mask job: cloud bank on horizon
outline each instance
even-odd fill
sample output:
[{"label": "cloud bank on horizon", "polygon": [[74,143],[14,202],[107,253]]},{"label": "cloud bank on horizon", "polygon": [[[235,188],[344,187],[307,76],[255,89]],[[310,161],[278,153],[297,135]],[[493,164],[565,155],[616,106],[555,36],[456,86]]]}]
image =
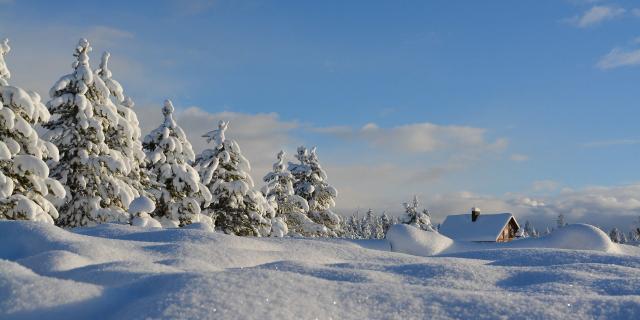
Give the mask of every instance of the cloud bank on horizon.
[{"label": "cloud bank on horizon", "polygon": [[[170,96],[179,108],[178,119],[197,151],[206,147],[201,135],[211,129],[219,119],[231,120],[228,134],[236,139],[253,165],[252,176],[258,182],[271,166],[280,148],[292,155],[297,145],[316,145],[330,180],[339,190],[338,207],[344,215],[369,208],[394,213],[402,211],[400,204],[418,193],[438,221],[450,213],[466,212],[473,205],[489,211],[509,211],[543,226],[562,213],[571,221],[583,221],[606,226],[632,224],[640,213],[640,175],[634,160],[638,154],[637,105],[640,95],[632,84],[640,82],[640,36],[631,30],[640,23],[640,9],[631,1],[568,1],[554,4],[551,12],[531,4],[519,7],[505,0],[485,7],[475,3],[460,11],[450,5],[409,2],[404,9],[385,1],[371,4],[366,14],[357,5],[335,2],[312,4],[192,0],[158,2],[155,18],[147,15],[145,5],[115,2],[112,9],[88,3],[70,20],[67,12],[46,21],[38,17],[52,9],[47,2],[0,1],[0,37],[10,37],[17,53],[8,58],[16,84],[35,89],[44,96],[55,79],[69,70],[71,49],[78,37],[89,37],[97,51],[92,54],[94,64],[102,49],[113,52],[112,69],[137,103],[137,111],[145,134],[160,122],[160,101]],[[310,11],[317,12],[317,17],[300,18]],[[494,5],[513,10],[492,10]],[[98,7],[105,15],[91,14]],[[498,12],[512,12],[512,18]]]}]

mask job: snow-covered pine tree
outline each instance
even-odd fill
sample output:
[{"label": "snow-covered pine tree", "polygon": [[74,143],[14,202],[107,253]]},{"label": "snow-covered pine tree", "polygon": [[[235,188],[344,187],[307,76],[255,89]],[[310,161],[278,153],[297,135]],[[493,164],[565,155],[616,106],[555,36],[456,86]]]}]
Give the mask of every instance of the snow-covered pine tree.
[{"label": "snow-covered pine tree", "polygon": [[126,169],[129,173],[125,178],[126,182],[133,188],[136,197],[141,196],[153,197],[153,193],[147,192],[153,187],[147,167],[145,154],[142,147],[141,136],[141,131],[136,113],[133,109],[134,103],[132,99],[124,95],[124,91],[122,85],[117,81],[112,78],[112,73],[108,66],[110,56],[110,52],[104,52],[102,58],[100,66],[94,71],[95,75],[101,79],[109,90],[109,98],[107,102],[111,102],[117,112],[116,114],[109,113],[105,113],[105,116],[111,116],[110,123],[106,131],[106,142],[110,149],[119,152],[122,156]]},{"label": "snow-covered pine tree", "polygon": [[[229,122],[219,121],[218,128],[202,136],[207,138],[207,142],[213,142],[212,148],[204,150],[201,154],[196,157],[194,164],[198,171],[203,183],[211,193],[213,197],[209,211],[211,215],[215,217],[216,228],[222,230],[226,233],[244,236],[268,236],[271,232],[272,220],[275,216],[275,210],[260,191],[255,190],[253,180],[249,174],[250,168],[250,162],[242,155],[239,145],[233,139],[226,139],[225,134]],[[279,220],[276,225],[282,225]],[[283,230],[277,230],[278,234]]]},{"label": "snow-covered pine tree", "polygon": [[557,228],[561,228],[567,225],[564,214],[559,214],[556,220],[556,222]]},{"label": "snow-covered pine tree", "polygon": [[308,216],[317,223],[323,225],[328,228],[328,235],[334,237],[338,235],[341,222],[340,217],[330,210],[335,206],[335,199],[337,196],[337,190],[327,183],[327,175],[320,165],[315,146],[309,152],[306,147],[302,146],[298,148],[296,157],[300,163],[296,164],[289,162],[288,167],[295,179],[294,186],[295,194],[307,200],[310,208]]},{"label": "snow-covered pine tree", "polygon": [[52,176],[60,181],[66,188],[66,199],[58,208],[60,216],[56,223],[64,227],[82,226],[105,222],[129,222],[129,216],[126,211],[134,196],[133,190],[126,182],[124,178],[128,173],[126,164],[120,154],[111,150],[105,142],[105,132],[110,124],[111,115],[117,114],[114,107],[108,103],[109,90],[101,79],[95,77],[90,69],[88,53],[92,50],[87,39],[81,39],[74,53],[73,72],[60,78],[50,90],[51,100],[46,104],[52,117],[43,127],[47,129],[46,135],[49,141],[56,145],[60,154],[59,162],[52,167]]},{"label": "snow-covered pine tree", "polygon": [[58,150],[54,145],[39,138],[34,126],[48,120],[50,115],[37,93],[9,85],[10,73],[4,58],[10,50],[7,38],[0,43],[0,220],[28,220],[41,221],[53,224],[54,219],[58,218],[58,212],[54,206],[46,197],[64,199],[65,191],[62,185],[56,180],[49,178],[49,170],[45,160],[58,161]]},{"label": "snow-covered pine tree", "polygon": [[533,225],[527,220],[525,223],[524,231],[525,231],[527,237],[538,237],[539,235],[537,231]]},{"label": "snow-covered pine tree", "polygon": [[428,231],[435,231],[432,225],[430,216],[429,211],[425,209],[421,211],[419,208],[420,204],[417,195],[415,195],[410,203],[404,203],[403,205],[405,209],[405,215],[403,223],[415,226],[423,230]]},{"label": "snow-covered pine tree", "polygon": [[615,227],[613,228],[612,228],[609,234],[611,241],[617,243],[623,243],[623,238],[624,234],[616,227]]},{"label": "snow-covered pine tree", "polygon": [[381,220],[383,231],[383,239],[385,235],[386,237],[386,233],[393,223],[393,221],[385,211],[382,215]]},{"label": "snow-covered pine tree", "polygon": [[294,178],[292,174],[285,168],[284,161],[284,151],[280,151],[277,155],[277,160],[273,165],[273,170],[266,175],[262,180],[267,184],[261,189],[267,199],[273,202],[273,206],[276,211],[276,217],[280,217],[286,222],[290,235],[312,237],[327,235],[328,229],[324,226],[316,223],[307,216],[309,209],[309,205],[305,199],[295,194],[293,186]]},{"label": "snow-covered pine tree", "polygon": [[150,215],[156,219],[165,227],[172,227],[183,226],[200,221],[201,207],[207,208],[212,198],[208,189],[201,183],[198,173],[189,163],[196,159],[192,147],[181,127],[176,122],[173,116],[174,108],[171,100],[166,100],[162,109],[164,120],[162,124],[146,136],[142,144],[148,160],[148,169],[161,186],[154,197],[157,201],[155,209]]}]

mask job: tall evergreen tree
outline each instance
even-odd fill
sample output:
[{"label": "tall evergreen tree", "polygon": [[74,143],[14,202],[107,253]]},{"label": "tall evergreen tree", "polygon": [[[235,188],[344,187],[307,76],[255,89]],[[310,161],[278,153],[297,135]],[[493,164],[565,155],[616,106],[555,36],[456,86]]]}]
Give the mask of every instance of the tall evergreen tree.
[{"label": "tall evergreen tree", "polygon": [[39,138],[34,126],[49,120],[50,115],[47,109],[40,101],[40,97],[37,93],[9,85],[10,73],[4,58],[10,50],[7,38],[0,43],[0,220],[30,220],[47,222],[53,224],[54,219],[58,218],[58,212],[54,206],[46,197],[51,196],[55,198],[64,198],[65,192],[61,184],[56,180],[49,178],[49,170],[45,160],[58,161],[58,150],[54,145]]},{"label": "tall evergreen tree", "polygon": [[296,157],[300,163],[295,164],[290,162],[289,169],[295,179],[294,186],[295,194],[300,196],[309,202],[309,217],[317,223],[323,225],[328,228],[330,236],[337,236],[341,223],[340,217],[331,210],[335,205],[335,199],[337,196],[337,190],[332,186],[327,183],[327,175],[320,165],[316,152],[316,148],[312,148],[309,152],[305,146],[300,146],[297,151]]},{"label": "tall evergreen tree", "polygon": [[51,100],[46,104],[53,117],[42,126],[47,129],[47,137],[60,151],[60,160],[52,169],[52,176],[59,180],[66,188],[67,200],[58,207],[60,216],[56,223],[65,227],[85,226],[103,222],[129,222],[129,216],[126,211],[135,194],[124,178],[128,173],[127,167],[121,155],[111,150],[105,142],[105,133],[110,124],[111,115],[116,114],[115,108],[108,103],[109,90],[101,79],[95,77],[90,69],[88,53],[92,50],[87,39],[81,39],[74,54],[73,72],[60,78],[50,90]]},{"label": "tall evergreen tree", "polygon": [[148,159],[148,169],[160,185],[160,189],[154,197],[157,203],[155,209],[150,215],[156,219],[165,226],[170,227],[184,226],[191,223],[200,221],[201,206],[207,208],[211,200],[211,195],[208,189],[201,183],[198,173],[189,163],[195,159],[192,147],[181,127],[176,122],[173,116],[174,108],[171,100],[166,100],[162,110],[164,120],[162,124],[146,136],[143,143],[143,147]]},{"label": "tall evergreen tree", "polygon": [[309,210],[309,205],[305,199],[295,194],[293,187],[294,177],[284,165],[284,151],[280,151],[277,155],[277,162],[273,164],[273,170],[266,175],[263,179],[266,184],[261,190],[267,199],[273,202],[273,206],[276,211],[276,217],[282,218],[286,223],[288,228],[289,234],[297,236],[325,236],[329,230],[324,226],[316,223],[306,216]]},{"label": "tall evergreen tree", "polygon": [[152,194],[148,192],[152,187],[152,183],[147,169],[145,154],[142,147],[141,136],[141,131],[136,113],[133,109],[134,103],[132,99],[124,95],[124,90],[120,83],[112,78],[112,73],[108,66],[110,56],[110,52],[104,52],[102,58],[99,68],[94,71],[95,75],[101,79],[109,90],[109,98],[107,103],[113,104],[113,107],[117,113],[113,114],[105,114],[111,116],[110,123],[106,131],[106,142],[110,149],[119,152],[122,156],[128,174],[125,178],[126,182],[133,188],[136,196],[151,196]]},{"label": "tall evergreen tree", "polygon": [[213,142],[212,148],[204,150],[201,154],[196,157],[194,164],[197,168],[203,183],[209,190],[213,197],[209,210],[214,217],[216,227],[226,233],[244,236],[268,236],[271,232],[271,219],[275,217],[275,211],[261,192],[255,190],[253,180],[249,174],[250,168],[250,162],[243,156],[238,144],[233,139],[226,139],[225,132],[228,126],[228,122],[220,121],[217,129],[211,131],[204,135],[208,142]]}]

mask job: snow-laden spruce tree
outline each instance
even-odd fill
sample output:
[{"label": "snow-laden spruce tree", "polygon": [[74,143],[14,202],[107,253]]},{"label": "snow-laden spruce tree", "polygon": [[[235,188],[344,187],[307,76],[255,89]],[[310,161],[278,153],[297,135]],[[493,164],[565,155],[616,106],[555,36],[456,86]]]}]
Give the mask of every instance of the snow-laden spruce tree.
[{"label": "snow-laden spruce tree", "polygon": [[525,223],[524,231],[526,235],[525,237],[538,237],[539,235],[539,234],[533,225],[527,220]]},{"label": "snow-laden spruce tree", "polygon": [[435,231],[432,225],[430,215],[427,209],[420,210],[419,207],[420,206],[419,201],[417,195],[414,195],[412,201],[408,203],[404,203],[403,205],[405,209],[405,215],[403,223],[407,224],[412,225],[426,231]]},{"label": "snow-laden spruce tree", "polygon": [[143,143],[143,147],[148,159],[148,169],[155,178],[160,186],[154,197],[157,201],[155,209],[151,215],[166,227],[184,226],[194,222],[200,222],[201,206],[206,208],[211,200],[211,195],[206,187],[201,183],[198,173],[190,164],[195,158],[192,147],[181,127],[176,122],[173,116],[174,108],[171,100],[166,100],[162,110],[164,120],[162,124],[146,136]]},{"label": "snow-laden spruce tree", "polygon": [[[211,204],[207,211],[211,217],[215,217],[216,228],[230,234],[245,236],[266,236],[271,233],[272,221],[275,216],[275,210],[260,191],[254,190],[254,182],[249,174],[250,168],[250,162],[243,156],[238,144],[233,139],[226,139],[225,134],[229,123],[221,120],[218,124],[218,128],[202,136],[207,138],[207,142],[212,143],[212,148],[204,150],[201,154],[197,156],[194,165],[197,169],[204,185],[208,188],[213,197]],[[277,221],[275,233],[283,233],[281,221]]]},{"label": "snow-laden spruce tree", "polygon": [[[98,112],[109,119],[109,125],[106,129],[105,140],[110,149],[119,152],[122,156],[126,169],[129,173],[125,178],[126,182],[133,188],[136,197],[141,196],[153,196],[149,191],[152,187],[152,183],[146,165],[146,157],[142,147],[141,136],[141,131],[136,113],[133,109],[134,103],[132,99],[124,95],[124,91],[122,86],[119,82],[112,78],[112,73],[108,66],[110,53],[104,51],[100,65],[95,71],[95,75],[103,81],[109,91],[109,98],[105,104],[112,104],[114,108],[106,108],[107,112]],[[116,113],[109,112],[115,108]]]},{"label": "snow-laden spruce tree", "polygon": [[263,193],[268,200],[272,202],[276,212],[276,217],[282,218],[286,222],[290,236],[296,236],[314,237],[321,236],[327,236],[328,230],[326,227],[315,222],[308,217],[309,207],[308,202],[303,198],[295,194],[293,186],[294,178],[293,176],[284,165],[284,151],[280,151],[277,155],[277,160],[273,165],[273,170],[264,176],[263,180],[266,184],[262,189]]},{"label": "snow-laden spruce tree", "polygon": [[559,214],[557,217],[556,221],[556,225],[558,229],[566,226],[568,223],[566,222],[564,214]]},{"label": "snow-laden spruce tree", "polygon": [[309,151],[306,147],[302,146],[297,149],[296,157],[300,163],[293,163],[289,162],[289,170],[295,178],[294,186],[295,194],[300,196],[309,202],[309,211],[308,216],[317,223],[325,226],[329,230],[328,235],[335,237],[339,232],[341,221],[340,217],[330,210],[335,206],[335,199],[337,196],[337,190],[332,186],[327,183],[327,175],[320,165],[319,160],[317,156],[315,147]]},{"label": "snow-laden spruce tree", "polygon": [[51,99],[47,105],[52,118],[42,126],[47,129],[46,135],[48,140],[57,146],[60,155],[59,160],[51,169],[51,174],[66,187],[66,199],[57,206],[60,216],[56,223],[64,227],[82,226],[105,222],[129,223],[129,215],[126,210],[136,194],[124,178],[128,173],[128,168],[121,154],[110,149],[105,142],[105,133],[108,127],[112,125],[111,119],[117,114],[115,107],[109,103],[109,90],[103,81],[94,75],[90,68],[88,53],[92,50],[87,39],[81,39],[74,53],[73,72],[60,78],[49,91]]},{"label": "snow-laden spruce tree", "polygon": [[626,242],[626,237],[623,232],[621,232],[617,227],[613,227],[615,228],[612,228],[609,234],[609,236],[612,242],[618,243],[622,243],[622,244]]},{"label": "snow-laden spruce tree", "polygon": [[10,73],[3,58],[10,50],[7,38],[0,43],[0,220],[30,220],[47,222],[53,224],[58,215],[58,211],[46,197],[64,198],[65,190],[59,182],[49,177],[49,170],[45,160],[58,161],[58,150],[54,145],[39,138],[34,126],[49,120],[50,115],[37,93],[9,85]]}]

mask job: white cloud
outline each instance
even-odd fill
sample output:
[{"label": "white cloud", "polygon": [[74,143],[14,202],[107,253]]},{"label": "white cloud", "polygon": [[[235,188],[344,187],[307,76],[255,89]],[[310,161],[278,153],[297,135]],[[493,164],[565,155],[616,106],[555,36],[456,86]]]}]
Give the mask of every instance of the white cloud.
[{"label": "white cloud", "polygon": [[604,227],[606,229],[616,226],[627,230],[634,226],[640,215],[640,184],[624,186],[604,187],[591,187],[578,190],[564,190],[555,195],[536,198],[524,195],[506,194],[500,197],[476,194],[471,192],[459,192],[436,195],[426,200],[435,221],[442,221],[446,215],[454,213],[465,213],[473,206],[479,206],[485,213],[498,212],[513,212],[521,223],[527,220],[531,221],[539,228],[555,226],[554,220],[559,214],[563,214],[569,223],[588,223]]},{"label": "white cloud", "polygon": [[640,17],[640,8],[635,8],[631,10],[631,12],[634,16],[639,17]]},{"label": "white cloud", "polygon": [[568,19],[569,22],[578,27],[583,28],[598,24],[605,21],[614,19],[623,15],[627,11],[623,8],[614,7],[608,6],[594,6],[582,14]]},{"label": "white cloud", "polygon": [[623,145],[633,145],[640,144],[640,139],[619,139],[617,140],[610,140],[594,141],[585,143],[581,146],[590,148],[605,147]]},{"label": "white cloud", "polygon": [[599,60],[596,66],[601,69],[604,70],[627,66],[635,66],[640,65],[640,49],[635,49],[629,50],[617,47],[613,49],[606,55]]},{"label": "white cloud", "polygon": [[532,190],[535,192],[545,192],[556,191],[560,187],[560,183],[556,181],[552,180],[540,180],[538,181],[534,181],[532,184]]},{"label": "white cloud", "polygon": [[521,154],[512,154],[509,159],[515,162],[523,162],[529,160],[529,158],[527,155]]},{"label": "white cloud", "polygon": [[488,141],[486,135],[486,129],[456,125],[445,126],[428,123],[420,123],[403,125],[390,128],[382,128],[374,123],[369,123],[358,129],[347,127],[316,128],[315,132],[328,133],[346,139],[355,139],[365,141],[372,147],[382,149],[389,149],[409,153],[429,153],[437,151],[455,149],[462,152],[475,150],[490,151],[496,151],[504,149],[508,144],[507,140],[502,138],[492,141]]}]

